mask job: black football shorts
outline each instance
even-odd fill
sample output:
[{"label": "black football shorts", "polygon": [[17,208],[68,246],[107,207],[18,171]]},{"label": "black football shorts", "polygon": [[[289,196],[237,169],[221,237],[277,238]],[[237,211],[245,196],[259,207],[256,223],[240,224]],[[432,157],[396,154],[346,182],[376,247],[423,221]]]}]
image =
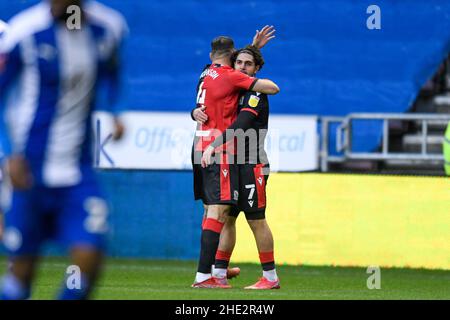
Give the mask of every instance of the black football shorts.
[{"label": "black football shorts", "polygon": [[224,204],[237,205],[239,194],[239,178],[238,165],[228,163],[224,161],[220,164],[212,164],[205,168],[202,168],[200,164],[193,163],[194,187],[194,192],[195,200],[202,200],[205,205]]},{"label": "black football shorts", "polygon": [[231,216],[237,217],[241,211],[244,211],[248,220],[265,219],[266,199],[266,187],[269,176],[270,169],[268,164],[242,164],[238,165],[239,171],[239,195],[238,206],[234,207],[230,215]]}]

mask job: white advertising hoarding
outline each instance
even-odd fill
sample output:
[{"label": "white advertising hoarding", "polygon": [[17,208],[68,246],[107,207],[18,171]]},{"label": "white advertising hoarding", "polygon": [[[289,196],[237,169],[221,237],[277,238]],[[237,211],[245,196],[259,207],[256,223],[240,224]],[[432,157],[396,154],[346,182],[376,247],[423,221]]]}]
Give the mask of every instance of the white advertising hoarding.
[{"label": "white advertising hoarding", "polygon": [[[124,112],[121,117],[126,129],[124,137],[119,141],[113,141],[111,135],[113,126],[111,116],[104,112],[98,112],[94,114],[95,143],[95,165],[100,168],[175,170],[187,170],[192,169],[191,160],[191,150],[197,123],[191,120],[189,113],[163,112]],[[295,172],[316,170],[318,166],[318,150],[317,117],[309,116],[303,116],[271,115],[269,119],[269,128],[266,140],[266,148],[272,171],[288,171]]]}]

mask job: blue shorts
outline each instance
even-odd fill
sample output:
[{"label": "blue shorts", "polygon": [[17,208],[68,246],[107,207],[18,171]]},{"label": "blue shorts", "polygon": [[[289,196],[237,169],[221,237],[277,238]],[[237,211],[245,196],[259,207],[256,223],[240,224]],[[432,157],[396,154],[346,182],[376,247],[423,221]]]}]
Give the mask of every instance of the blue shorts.
[{"label": "blue shorts", "polygon": [[66,247],[71,247],[80,245],[93,247],[93,249],[104,250],[105,246],[105,237],[108,230],[108,210],[106,202],[101,195],[96,180],[91,179],[72,187],[59,188],[35,187],[30,190],[13,192],[11,206],[5,214],[5,223],[4,244],[9,254],[13,256],[38,255],[43,242],[47,240],[54,240]]}]

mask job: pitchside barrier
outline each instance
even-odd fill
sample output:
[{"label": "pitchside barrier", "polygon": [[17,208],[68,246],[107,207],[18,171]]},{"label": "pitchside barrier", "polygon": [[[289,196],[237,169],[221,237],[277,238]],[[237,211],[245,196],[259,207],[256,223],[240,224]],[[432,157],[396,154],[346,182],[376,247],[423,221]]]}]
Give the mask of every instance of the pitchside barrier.
[{"label": "pitchside barrier", "polygon": [[[280,264],[355,266],[409,267],[414,268],[450,269],[450,191],[448,179],[436,177],[330,174],[288,174],[280,173],[271,175],[268,184],[268,200],[267,219],[274,235],[276,261]],[[258,262],[258,256],[253,236],[244,218],[239,217],[237,243],[233,256],[235,262]]]},{"label": "pitchside barrier", "polygon": [[[450,217],[449,213],[450,193],[448,178],[430,177],[302,173],[272,173],[268,182],[267,219],[272,229],[275,241],[275,257],[278,264],[313,265],[403,267],[440,269],[450,269]],[[111,225],[109,252],[111,256],[168,259],[198,259],[203,209],[200,201],[194,202],[192,188],[192,172],[186,171],[102,171],[101,175],[113,209],[110,219]],[[232,258],[232,264],[243,262],[259,263],[258,254],[253,236],[242,214],[238,219],[237,243]]]}]

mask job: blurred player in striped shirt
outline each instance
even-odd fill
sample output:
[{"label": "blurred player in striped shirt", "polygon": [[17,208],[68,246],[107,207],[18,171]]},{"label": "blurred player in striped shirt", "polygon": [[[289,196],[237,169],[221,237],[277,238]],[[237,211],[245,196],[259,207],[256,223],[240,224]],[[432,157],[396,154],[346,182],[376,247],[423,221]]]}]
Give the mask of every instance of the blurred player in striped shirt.
[{"label": "blurred player in striped shirt", "polygon": [[[101,269],[106,238],[108,209],[92,169],[91,144],[91,116],[95,106],[97,89],[100,82],[107,84],[110,100],[108,104],[112,110],[117,100],[119,73],[119,52],[126,29],[126,22],[119,13],[94,1],[86,0],[45,0],[13,17],[8,23],[9,28],[4,36],[0,49],[0,98],[4,103],[0,110],[6,112],[6,127],[3,144],[8,166],[7,170],[13,189],[11,202],[5,215],[4,241],[12,266],[2,280],[0,295],[4,299],[28,299],[31,295],[31,287],[40,250],[46,240],[54,240],[70,251],[73,265],[79,268],[79,285],[69,286],[64,280],[59,299],[88,299]],[[120,138],[124,129],[117,120],[115,137]],[[75,24],[69,22],[70,18],[75,18]]]},{"label": "blurred player in striped shirt", "polygon": [[[4,178],[3,173],[3,164],[4,154],[1,141],[5,134],[1,131],[5,129],[0,127],[0,241],[1,241],[3,237],[4,225],[3,208],[2,197],[2,187]],[[3,37],[3,36],[6,31],[8,27],[8,26],[4,21],[0,20],[0,46],[1,48],[1,44]]]}]

